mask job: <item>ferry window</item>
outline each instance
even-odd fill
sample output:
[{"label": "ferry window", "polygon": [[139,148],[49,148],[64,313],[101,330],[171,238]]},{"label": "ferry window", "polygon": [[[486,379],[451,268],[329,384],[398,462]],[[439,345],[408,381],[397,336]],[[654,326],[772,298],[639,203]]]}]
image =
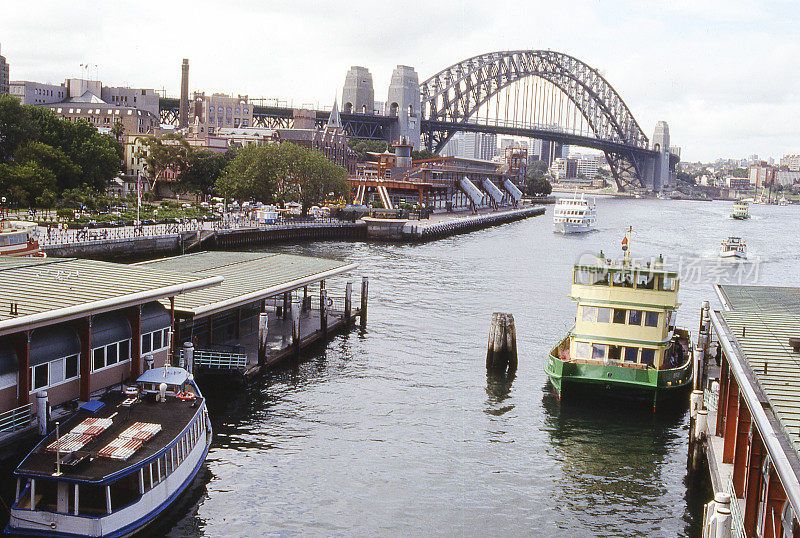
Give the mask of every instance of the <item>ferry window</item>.
[{"label": "ferry window", "polygon": [[161,331],[157,331],[152,334],[152,347],[154,350],[159,349],[163,346],[162,345],[161,340],[162,340],[161,335],[162,337]]},{"label": "ferry window", "polygon": [[34,502],[34,509],[56,512],[57,508],[57,482],[48,480],[35,480],[35,489],[34,493],[35,497]]},{"label": "ferry window", "polygon": [[658,324],[659,313],[655,312],[647,311],[645,314],[645,326],[656,327]]},{"label": "ferry window", "polygon": [[151,467],[152,466],[148,465],[142,468],[144,491],[146,492],[152,489],[153,485],[151,473]]},{"label": "ferry window", "polygon": [[57,360],[49,362],[50,370],[50,384],[53,385],[64,381],[65,377],[65,370],[64,372],[65,364],[64,359]]},{"label": "ferry window", "polygon": [[651,366],[654,364],[655,349],[647,348],[642,348],[641,355],[641,363]]},{"label": "ferry window", "polygon": [[625,347],[624,358],[625,361],[634,363],[637,362],[638,354],[639,349],[635,347]]},{"label": "ferry window", "polygon": [[130,340],[127,340],[119,342],[119,361],[124,361],[130,359],[130,350],[129,352],[130,344]]},{"label": "ferry window", "polygon": [[626,309],[617,309],[615,308],[613,312],[613,323],[620,324],[625,324],[626,314]]},{"label": "ferry window", "polygon": [[152,346],[151,344],[152,342],[150,333],[142,335],[142,339],[141,352],[143,353],[147,353],[151,351],[152,350]]},{"label": "ferry window", "polygon": [[629,310],[629,325],[641,325],[642,321],[642,310]]},{"label": "ferry window", "polygon": [[93,369],[96,370],[103,368],[105,365],[105,348],[102,347],[94,349],[93,354]]},{"label": "ferry window", "polygon": [[610,323],[611,319],[611,313],[612,309],[601,307],[597,307],[597,321],[600,323]]},{"label": "ferry window", "polygon": [[639,289],[646,289],[653,290],[655,282],[654,281],[654,277],[649,273],[641,273],[637,275],[636,286]]},{"label": "ferry window", "polygon": [[597,310],[595,307],[589,306],[582,306],[582,321],[589,322],[594,322],[596,318]]},{"label": "ferry window", "polygon": [[614,286],[633,288],[633,277],[631,273],[627,271],[619,271],[613,273],[613,277],[612,279]]},{"label": "ferry window", "polygon": [[599,360],[605,360],[606,348],[608,346],[601,344],[592,344],[592,359]]},{"label": "ferry window", "polygon": [[622,350],[621,346],[611,345],[608,348],[608,359],[617,361],[621,360],[621,350]]},{"label": "ferry window", "polygon": [[106,351],[106,364],[108,365],[115,364],[118,360],[118,347],[116,343],[107,346]]},{"label": "ferry window", "polygon": [[676,285],[676,279],[672,277],[664,277],[662,281],[661,280],[661,285],[658,289],[661,291],[675,291]]},{"label": "ferry window", "polygon": [[85,485],[79,485],[78,497],[79,501],[78,515],[83,515],[92,516],[103,515],[107,513],[106,496],[105,486]]},{"label": "ferry window", "polygon": [[576,284],[589,285],[593,283],[592,277],[592,273],[588,271],[584,270],[576,270],[574,273],[574,283]]},{"label": "ferry window", "polygon": [[591,348],[589,344],[585,342],[576,342],[576,358],[585,359],[590,358],[591,354]]},{"label": "ferry window", "polygon": [[138,473],[132,473],[119,479],[110,486],[112,512],[118,510],[136,501],[140,496],[139,492]]}]

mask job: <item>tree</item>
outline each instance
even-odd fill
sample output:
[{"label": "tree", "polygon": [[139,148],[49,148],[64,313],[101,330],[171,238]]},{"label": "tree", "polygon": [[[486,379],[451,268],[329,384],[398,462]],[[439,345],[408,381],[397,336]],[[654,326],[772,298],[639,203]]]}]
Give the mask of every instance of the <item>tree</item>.
[{"label": "tree", "polygon": [[237,151],[235,156],[227,166],[216,182],[216,191],[226,198],[235,198],[245,200],[256,199],[266,203],[277,203],[277,194],[279,179],[279,166],[277,154],[278,145],[249,145]]},{"label": "tree", "polygon": [[155,190],[155,185],[167,170],[171,170],[178,176],[188,169],[190,158],[194,150],[180,133],[169,133],[160,138],[153,136],[146,137],[142,142],[144,147],[137,152],[137,157],[144,158],[146,167],[153,181],[152,190]]},{"label": "tree", "polygon": [[78,186],[81,182],[81,169],[59,148],[55,148],[41,142],[30,142],[23,146],[18,148],[14,155],[14,162],[21,164],[38,164],[50,170],[54,175],[58,192]]},{"label": "tree", "polygon": [[551,185],[545,176],[548,168],[547,163],[543,161],[538,160],[531,163],[527,168],[526,179],[527,194],[534,196],[542,196],[549,195],[552,191]]},{"label": "tree", "polygon": [[384,153],[388,148],[388,144],[384,141],[380,140],[362,139],[353,138],[348,141],[348,144],[351,149],[357,153],[358,159],[360,161],[377,161],[377,158],[369,153]]},{"label": "tree", "polygon": [[435,153],[426,149],[423,149],[418,151],[412,151],[412,160],[420,160],[431,159],[439,156]]},{"label": "tree", "polygon": [[210,195],[214,190],[215,185],[217,181],[221,176],[226,166],[233,160],[235,153],[232,149],[222,153],[217,153],[207,149],[201,149],[190,153],[188,160],[188,165],[186,169],[179,178],[181,187],[185,190]]},{"label": "tree", "polygon": [[124,135],[125,130],[124,126],[120,120],[116,120],[110,130],[111,135],[118,140],[122,140],[122,136]]},{"label": "tree", "polygon": [[42,201],[55,197],[56,179],[54,173],[36,162],[24,163],[15,163],[0,163],[0,191],[7,197],[8,201],[16,203],[22,206],[30,206],[37,201],[37,197],[41,197]]}]

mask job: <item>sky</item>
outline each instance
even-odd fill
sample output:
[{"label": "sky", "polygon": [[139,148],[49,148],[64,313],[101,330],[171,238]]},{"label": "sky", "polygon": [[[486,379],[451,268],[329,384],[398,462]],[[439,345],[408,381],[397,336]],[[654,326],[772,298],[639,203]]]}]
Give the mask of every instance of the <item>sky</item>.
[{"label": "sky", "polygon": [[468,57],[499,50],[548,49],[569,54],[598,69],[625,101],[646,134],[651,137],[657,120],[668,121],[672,145],[681,146],[683,161],[741,158],[757,153],[762,159],[800,152],[800,10],[794,1],[691,0],[633,1],[601,0],[386,1],[266,0],[141,0],[123,2],[116,0],[30,0],[26,3],[3,0],[0,6],[0,52],[9,62],[11,79],[58,83],[69,77],[97,77],[107,85],[162,89],[175,97],[179,94],[181,58],[190,59],[190,91],[219,92],[280,99],[296,106],[330,107],[340,93],[350,65],[366,66],[373,75],[376,101],[385,100],[392,69],[399,64],[414,66],[421,81]]}]

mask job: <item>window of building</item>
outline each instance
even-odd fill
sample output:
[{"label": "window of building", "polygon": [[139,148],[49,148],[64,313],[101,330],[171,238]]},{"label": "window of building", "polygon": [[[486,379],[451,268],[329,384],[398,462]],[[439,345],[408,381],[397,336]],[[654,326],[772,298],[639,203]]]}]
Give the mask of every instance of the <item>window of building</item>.
[{"label": "window of building", "polygon": [[655,349],[649,348],[642,348],[641,353],[641,363],[651,366],[654,364]]},{"label": "window of building", "polygon": [[645,311],[645,326],[654,327],[658,326],[659,312]]},{"label": "window of building", "polygon": [[635,325],[640,326],[642,322],[642,310],[629,310],[629,325]]},{"label": "window of building", "polygon": [[158,351],[168,347],[169,343],[169,328],[163,329],[144,334],[142,336],[142,341],[141,350],[142,354]]},{"label": "window of building", "polygon": [[30,393],[63,383],[69,381],[78,377],[78,355],[73,355],[66,357],[31,367]]},{"label": "window of building", "polygon": [[626,316],[626,309],[619,309],[615,308],[613,311],[613,323],[618,324],[625,324]]},{"label": "window of building", "polygon": [[126,361],[130,359],[130,338],[122,341],[112,343],[104,346],[93,349],[93,356],[92,369],[95,371]]},{"label": "window of building", "polygon": [[598,307],[597,310],[597,319],[598,323],[610,323],[611,319],[612,308]]}]

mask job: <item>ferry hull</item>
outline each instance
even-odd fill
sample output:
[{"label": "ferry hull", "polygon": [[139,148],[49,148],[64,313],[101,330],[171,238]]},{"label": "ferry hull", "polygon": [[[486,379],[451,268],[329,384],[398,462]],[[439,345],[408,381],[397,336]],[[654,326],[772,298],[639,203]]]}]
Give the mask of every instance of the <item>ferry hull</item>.
[{"label": "ferry hull", "polygon": [[581,223],[581,224],[561,222],[555,222],[554,225],[554,232],[563,234],[584,233],[591,231],[593,229],[589,223]]},{"label": "ferry hull", "polygon": [[685,364],[678,368],[658,371],[652,368],[640,369],[612,364],[588,364],[562,361],[555,353],[551,353],[545,367],[545,371],[560,400],[599,399],[614,399],[626,401],[650,402],[655,410],[657,405],[675,401],[686,402],[686,396],[692,387],[693,375],[691,361],[687,360]]},{"label": "ferry hull", "polygon": [[750,216],[748,215],[746,215],[732,214],[731,217],[732,218],[736,220],[745,220],[750,218]]},{"label": "ferry hull", "polygon": [[747,254],[743,252],[739,251],[728,251],[720,253],[720,257],[723,258],[732,258],[745,259],[747,258]]}]

